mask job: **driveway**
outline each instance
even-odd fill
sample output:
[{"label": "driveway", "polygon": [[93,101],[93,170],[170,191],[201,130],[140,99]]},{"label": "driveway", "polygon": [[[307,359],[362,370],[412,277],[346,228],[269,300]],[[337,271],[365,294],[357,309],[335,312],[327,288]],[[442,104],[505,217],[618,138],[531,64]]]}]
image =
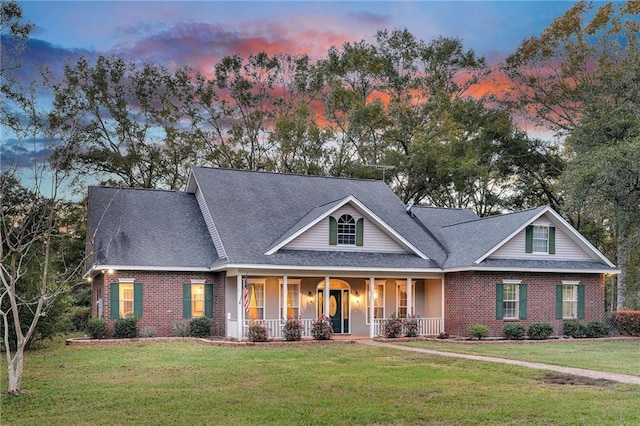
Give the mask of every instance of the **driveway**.
[{"label": "driveway", "polygon": [[593,379],[609,380],[627,384],[636,384],[640,385],[640,377],[624,374],[605,372],[546,364],[493,357],[449,352],[406,346],[385,342],[370,340],[357,340],[356,342],[362,344],[379,347],[385,347],[400,350],[418,352],[432,355],[481,361],[514,365],[537,369],[552,371],[577,376],[585,377]]}]

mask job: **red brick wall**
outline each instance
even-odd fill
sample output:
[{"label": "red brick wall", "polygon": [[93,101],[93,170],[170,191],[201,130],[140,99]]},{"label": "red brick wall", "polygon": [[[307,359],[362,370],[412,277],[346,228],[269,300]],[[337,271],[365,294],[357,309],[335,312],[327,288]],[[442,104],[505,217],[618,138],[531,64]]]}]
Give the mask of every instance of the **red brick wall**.
[{"label": "red brick wall", "polygon": [[[479,322],[490,327],[492,336],[502,336],[504,326],[509,322],[521,322],[525,327],[534,322],[547,322],[553,324],[556,335],[561,335],[563,320],[556,319],[556,286],[564,281],[578,281],[585,286],[585,317],[582,321],[587,322],[604,319],[604,274],[560,274],[538,273],[505,273],[469,271],[445,274],[445,331],[451,335],[468,336],[468,327]],[[527,320],[496,320],[496,284],[502,283],[504,279],[520,280],[527,285]]]},{"label": "red brick wall", "polygon": [[146,326],[155,327],[158,336],[171,336],[173,324],[177,320],[186,320],[182,317],[183,297],[183,284],[188,283],[193,279],[205,280],[213,285],[213,303],[212,336],[225,336],[225,273],[171,272],[131,271],[117,271],[106,276],[98,275],[93,279],[92,288],[92,302],[93,316],[97,314],[96,297],[98,288],[102,288],[103,307],[103,317],[107,322],[109,331],[113,332],[115,320],[110,319],[111,306],[110,283],[117,282],[121,278],[132,278],[143,285],[143,313],[138,322],[138,329]]}]

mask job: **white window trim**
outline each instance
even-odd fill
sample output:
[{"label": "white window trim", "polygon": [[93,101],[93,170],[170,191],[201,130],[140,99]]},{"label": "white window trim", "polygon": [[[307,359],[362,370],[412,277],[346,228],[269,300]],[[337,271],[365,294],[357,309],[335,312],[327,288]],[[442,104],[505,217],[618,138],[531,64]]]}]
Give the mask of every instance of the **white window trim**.
[{"label": "white window trim", "polygon": [[[395,313],[399,318],[400,303],[399,305],[400,299],[400,287],[403,285],[408,288],[408,284],[407,280],[395,280],[396,284],[395,288],[396,298],[396,309]],[[404,318],[409,317],[411,311],[415,312],[416,289],[415,282],[412,286],[412,306],[407,306],[407,316]]]},{"label": "white window trim", "polygon": [[[251,287],[253,285],[258,285],[262,286],[263,290],[263,296],[262,300],[263,304],[254,306],[257,309],[262,309],[262,318],[255,318],[255,320],[265,320],[266,302],[266,278],[248,278],[247,283],[249,291],[251,292]],[[247,313],[247,319],[251,319]],[[252,294],[250,293],[250,298]]]},{"label": "white window trim", "polygon": [[[504,295],[504,287],[503,289],[503,319],[510,320],[519,319],[520,305],[520,285],[522,284],[522,280],[503,279],[503,285],[516,285],[516,297],[515,301],[516,305],[515,310],[515,316],[507,316],[504,312],[505,312],[504,305],[505,300]],[[509,299],[510,302],[513,299]]]},{"label": "white window trim", "polygon": [[567,302],[571,301],[574,305],[573,312],[571,316],[565,316],[564,311],[564,305],[565,301],[564,296],[564,288],[563,289],[562,305],[562,314],[563,312],[562,319],[564,320],[577,319],[578,315],[578,285],[580,285],[580,281],[562,281],[561,284],[564,287],[566,286],[573,286],[575,293],[575,299],[571,300],[566,300]]},{"label": "white window trim", "polygon": [[[287,291],[289,291],[292,285],[298,286],[298,292],[297,305],[293,305],[287,306],[287,311],[289,307],[293,308],[297,308],[299,316],[301,312],[301,300],[303,296],[301,292],[301,279],[293,279],[287,278]],[[278,296],[279,304],[279,312],[283,314],[283,306],[282,302],[283,298],[282,292],[283,288],[283,280],[279,278],[279,298]],[[287,320],[287,315],[284,315],[283,318]]]},{"label": "white window trim", "polygon": [[[531,241],[532,249],[532,254],[543,255],[548,255],[549,253],[549,230],[550,226],[548,225],[533,225],[533,228],[531,233],[532,243]],[[536,238],[535,237],[535,232],[536,228],[542,228],[546,229],[547,236],[546,239],[546,249],[543,251],[538,251],[536,250],[536,246],[535,244],[536,240],[540,241],[542,239]]]},{"label": "white window trim", "polygon": [[[374,311],[375,313],[375,308],[380,307],[382,308],[382,318],[376,318],[378,319],[382,319],[386,318],[385,304],[386,294],[386,280],[376,280],[374,283],[374,291],[376,286],[382,286],[383,290],[382,298],[378,297],[378,300],[382,299],[381,304],[376,305],[375,301],[376,299],[374,297]],[[369,314],[370,310],[369,303],[369,290],[370,282],[367,280],[365,287],[365,307],[366,311],[365,316],[365,323],[370,324]]]},{"label": "white window trim", "polygon": [[[350,213],[342,213],[336,220],[336,237],[338,246],[356,246],[357,236],[357,223],[358,219]],[[340,219],[345,216],[348,216],[353,222],[353,234],[349,233],[350,234],[340,232]],[[353,243],[340,243],[340,235],[347,236],[353,236]]]}]

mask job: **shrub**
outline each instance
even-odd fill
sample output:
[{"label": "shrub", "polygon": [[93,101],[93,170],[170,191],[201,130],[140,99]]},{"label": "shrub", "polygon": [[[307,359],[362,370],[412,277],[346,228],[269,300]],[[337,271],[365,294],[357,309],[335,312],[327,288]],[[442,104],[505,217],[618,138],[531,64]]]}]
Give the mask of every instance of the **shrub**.
[{"label": "shrub", "polygon": [[490,333],[490,331],[489,327],[483,324],[473,324],[469,329],[469,333],[470,337],[479,339],[480,340],[483,338],[488,337]]},{"label": "shrub", "polygon": [[200,317],[196,318],[193,318],[190,323],[190,335],[193,337],[203,338],[210,337],[211,333],[211,319],[204,317]]},{"label": "shrub", "polygon": [[301,340],[302,336],[302,332],[303,328],[300,320],[296,318],[288,318],[285,322],[282,333],[283,337],[286,341],[297,341]]},{"label": "shrub", "polygon": [[85,333],[92,339],[102,339],[106,338],[107,334],[107,326],[105,321],[99,318],[88,318],[85,328]]},{"label": "shrub", "polygon": [[591,338],[601,338],[609,335],[609,328],[604,322],[600,321],[594,321],[587,324],[585,332],[586,337]]},{"label": "shrub", "polygon": [[139,333],[139,337],[144,338],[149,338],[156,337],[157,335],[157,331],[156,327],[150,326],[144,326],[140,328]]},{"label": "shrub", "polygon": [[312,323],[312,327],[311,331],[312,337],[316,340],[330,340],[333,334],[333,329],[331,325],[330,318],[326,317],[321,317],[316,320]]},{"label": "shrub", "polygon": [[136,338],[138,333],[137,332],[137,317],[131,317],[129,318],[120,318],[116,320],[115,325],[115,330],[114,334],[115,338]]},{"label": "shrub", "polygon": [[581,338],[585,337],[586,333],[586,327],[579,320],[573,319],[564,322],[563,327],[563,334],[570,337],[575,338]]},{"label": "shrub", "polygon": [[385,320],[384,327],[384,336],[387,338],[394,338],[402,336],[403,322],[399,317],[398,319],[394,313],[389,319]]},{"label": "shrub", "polygon": [[86,326],[91,314],[91,307],[81,306],[74,306],[70,308],[68,315],[71,323],[72,323],[75,331],[80,331],[85,330]]},{"label": "shrub", "polygon": [[618,310],[613,313],[613,318],[615,322],[615,325],[621,335],[634,336],[640,336],[640,311],[636,310]]},{"label": "shrub", "polygon": [[189,325],[186,321],[182,320],[175,320],[172,327],[172,332],[173,336],[180,337],[189,337],[190,335],[190,329]]},{"label": "shrub", "polygon": [[503,335],[505,339],[512,340],[520,340],[524,339],[525,335],[525,328],[523,324],[519,323],[509,323],[504,326],[503,331]]},{"label": "shrub", "polygon": [[264,342],[268,341],[268,332],[266,326],[260,323],[255,321],[251,321],[249,325],[248,336],[248,340],[252,342]]},{"label": "shrub", "polygon": [[418,320],[418,316],[412,315],[406,319],[405,324],[405,336],[408,337],[417,337],[418,335],[418,327],[419,325]]},{"label": "shrub", "polygon": [[527,333],[529,339],[536,340],[543,340],[549,338],[553,332],[553,327],[550,323],[540,322],[533,322],[529,327]]}]

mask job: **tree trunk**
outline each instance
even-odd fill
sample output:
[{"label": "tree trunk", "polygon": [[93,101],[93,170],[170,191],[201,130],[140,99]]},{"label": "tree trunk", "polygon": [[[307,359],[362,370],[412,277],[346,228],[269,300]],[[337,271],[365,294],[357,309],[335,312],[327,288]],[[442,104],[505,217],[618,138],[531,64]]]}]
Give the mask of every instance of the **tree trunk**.
[{"label": "tree trunk", "polygon": [[[24,342],[19,346],[17,347],[13,357],[7,356],[7,358],[11,358],[11,360],[8,364],[8,389],[7,393],[11,395],[18,395],[22,394],[21,384],[22,380],[24,360]],[[7,353],[11,353],[10,352],[7,348]]]},{"label": "tree trunk", "polygon": [[628,228],[624,226],[618,226],[617,245],[617,265],[621,272],[618,276],[617,298],[616,310],[624,309],[626,302],[626,284],[628,256],[627,237]]}]

